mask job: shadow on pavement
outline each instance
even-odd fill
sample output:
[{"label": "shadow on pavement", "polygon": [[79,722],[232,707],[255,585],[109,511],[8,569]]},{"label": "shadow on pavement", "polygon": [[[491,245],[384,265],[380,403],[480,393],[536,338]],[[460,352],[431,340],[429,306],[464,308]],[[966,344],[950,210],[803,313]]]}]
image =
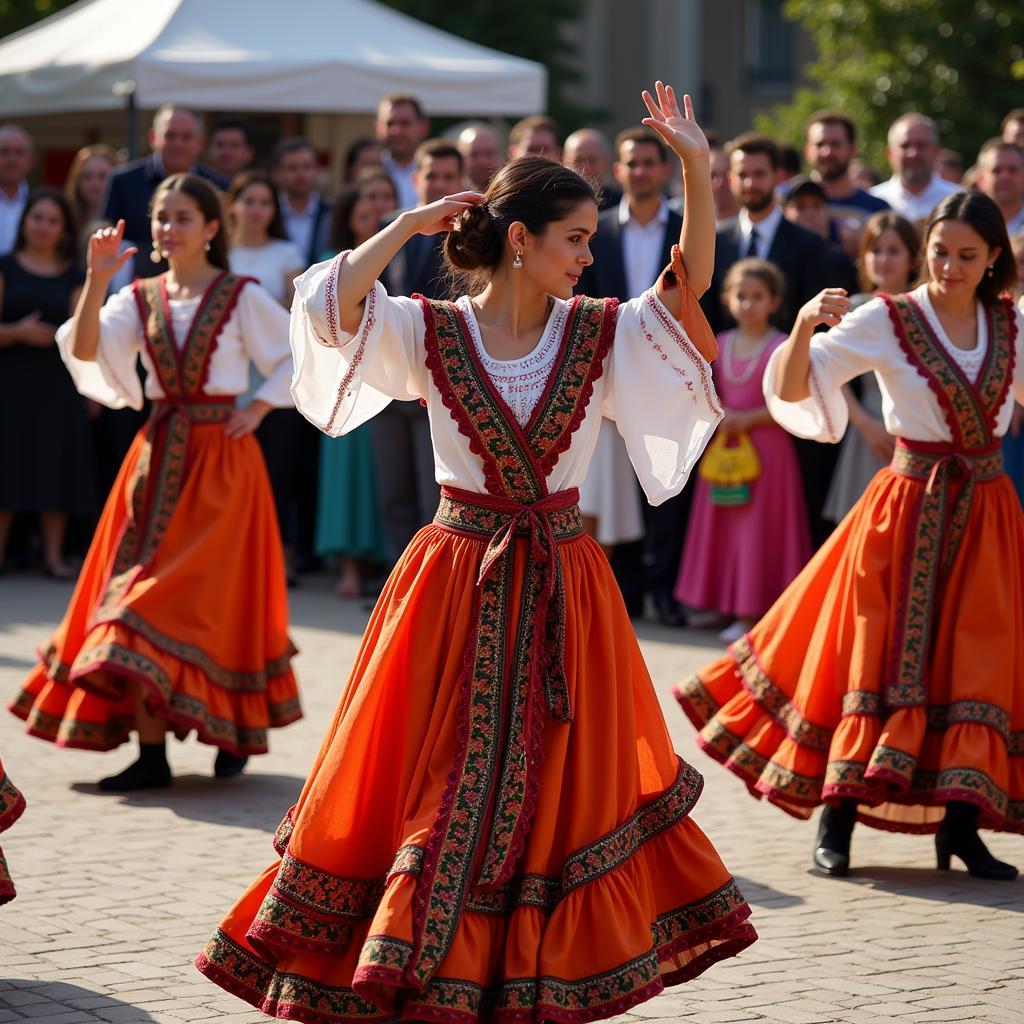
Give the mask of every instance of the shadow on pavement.
[{"label": "shadow on pavement", "polygon": [[942,902],[997,908],[1003,911],[1024,913],[1024,881],[1003,882],[972,878],[964,871],[941,872],[930,868],[907,868],[876,866],[851,868],[851,874],[845,879],[828,879],[830,883],[851,885],[901,896]]},{"label": "shadow on pavement", "polygon": [[75,783],[70,787],[73,791],[128,806],[168,808],[181,818],[220,825],[250,828],[272,833],[276,830],[287,810],[296,802],[305,779],[294,776],[251,773],[229,780],[219,780],[195,774],[176,775],[171,789],[124,794],[102,793],[93,783]]},{"label": "shadow on pavement", "polygon": [[734,879],[749,904],[759,907],[773,909],[783,909],[799,905],[805,902],[803,897],[790,893],[783,892],[765,884],[760,883],[743,876],[735,875]]},{"label": "shadow on pavement", "polygon": [[[28,1019],[45,1021],[54,1020],[80,1020],[77,1010],[95,1016],[91,1019],[119,1024],[159,1024],[158,1019],[142,1009],[121,1000],[76,985],[59,982],[42,982],[36,979],[0,979],[0,1010],[11,1011],[20,1019],[26,1014]],[[5,1013],[2,1020],[12,1019]]]},{"label": "shadow on pavement", "polygon": [[9,655],[0,655],[0,669],[5,668],[19,669],[27,672],[34,668],[37,663],[37,659],[30,657],[13,657]]}]

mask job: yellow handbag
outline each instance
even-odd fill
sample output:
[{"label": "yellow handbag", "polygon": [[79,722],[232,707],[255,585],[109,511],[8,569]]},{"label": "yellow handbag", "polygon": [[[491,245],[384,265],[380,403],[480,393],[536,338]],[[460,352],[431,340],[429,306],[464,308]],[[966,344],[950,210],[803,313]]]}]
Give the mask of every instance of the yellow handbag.
[{"label": "yellow handbag", "polygon": [[711,504],[723,506],[739,506],[749,503],[751,495],[751,485],[761,474],[761,463],[756,450],[748,434],[744,431],[727,432],[719,431],[710,444],[701,463],[699,471],[701,477],[709,483]]}]

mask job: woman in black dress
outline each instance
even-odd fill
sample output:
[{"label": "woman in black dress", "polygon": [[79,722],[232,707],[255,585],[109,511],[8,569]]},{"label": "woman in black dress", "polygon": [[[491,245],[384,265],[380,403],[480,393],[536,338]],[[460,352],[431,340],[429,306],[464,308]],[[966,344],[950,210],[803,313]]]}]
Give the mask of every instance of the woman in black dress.
[{"label": "woman in black dress", "polygon": [[41,526],[43,562],[46,574],[62,580],[74,577],[63,558],[63,539],[69,515],[87,515],[95,510],[96,500],[93,453],[85,407],[61,359],[54,340],[56,328],[72,314],[85,276],[76,263],[77,237],[74,217],[66,198],[57,190],[41,189],[30,196],[18,228],[14,251],[0,258],[0,566],[4,557],[10,529],[17,512],[38,512]]}]

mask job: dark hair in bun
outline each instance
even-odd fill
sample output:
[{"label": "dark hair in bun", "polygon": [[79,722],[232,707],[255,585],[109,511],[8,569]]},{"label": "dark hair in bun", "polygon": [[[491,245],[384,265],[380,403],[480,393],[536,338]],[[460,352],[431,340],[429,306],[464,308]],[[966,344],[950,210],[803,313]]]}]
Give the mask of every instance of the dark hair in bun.
[{"label": "dark hair in bun", "polygon": [[532,235],[542,236],[550,223],[564,219],[584,201],[597,202],[597,189],[578,173],[544,157],[528,155],[512,160],[496,173],[486,191],[484,201],[479,205],[463,213],[445,239],[444,250],[450,287],[453,293],[477,294],[484,288],[505,257],[507,231],[511,224],[520,220]]}]

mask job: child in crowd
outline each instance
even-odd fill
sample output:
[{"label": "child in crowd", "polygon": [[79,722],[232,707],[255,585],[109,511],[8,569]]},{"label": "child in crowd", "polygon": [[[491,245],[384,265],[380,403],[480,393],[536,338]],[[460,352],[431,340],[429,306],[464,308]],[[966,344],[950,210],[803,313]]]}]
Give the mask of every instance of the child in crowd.
[{"label": "child in crowd", "polygon": [[744,259],[735,264],[725,278],[724,299],[738,327],[719,335],[720,358],[714,368],[715,384],[726,414],[719,428],[720,443],[745,444],[748,437],[760,464],[760,474],[742,483],[742,492],[717,486],[707,461],[697,491],[674,596],[684,605],[697,610],[688,617],[692,625],[710,625],[724,618],[732,622],[719,636],[726,643],[736,640],[770,606],[811,555],[810,540],[798,463],[792,439],[768,414],[760,386],[768,357],[786,338],[771,322],[781,303],[785,283],[781,273],[772,263],[757,259]]}]

